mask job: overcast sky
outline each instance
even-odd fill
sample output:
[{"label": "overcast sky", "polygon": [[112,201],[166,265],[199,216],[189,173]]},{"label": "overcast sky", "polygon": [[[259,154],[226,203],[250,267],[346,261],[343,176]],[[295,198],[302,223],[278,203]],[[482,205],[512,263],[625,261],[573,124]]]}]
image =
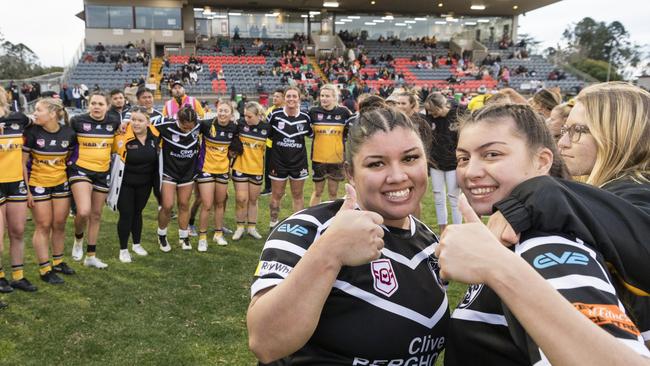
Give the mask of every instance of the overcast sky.
[{"label": "overcast sky", "polygon": [[[82,41],[84,32],[84,22],[74,15],[83,10],[83,0],[22,0],[18,1],[2,0],[2,8],[0,15],[0,30],[8,41],[15,43],[22,42],[32,49],[46,66],[59,66],[69,63]],[[562,33],[568,24],[577,22],[587,15],[599,21],[610,22],[614,20],[620,21],[632,36],[632,40],[641,45],[650,43],[650,2],[646,0],[618,0],[614,2],[607,0],[564,0],[529,13],[519,18],[519,33],[528,33],[543,42],[542,48],[556,45],[561,39]]]}]

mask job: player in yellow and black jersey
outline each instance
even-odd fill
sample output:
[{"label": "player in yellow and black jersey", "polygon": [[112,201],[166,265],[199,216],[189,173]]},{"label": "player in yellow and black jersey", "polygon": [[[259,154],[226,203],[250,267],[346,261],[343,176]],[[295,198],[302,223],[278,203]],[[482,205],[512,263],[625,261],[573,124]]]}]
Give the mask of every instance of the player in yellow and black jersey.
[{"label": "player in yellow and black jersey", "polygon": [[237,227],[233,235],[233,240],[240,240],[247,224],[247,233],[256,239],[262,239],[256,228],[257,214],[257,200],[259,196],[263,178],[266,142],[270,126],[264,120],[264,111],[261,105],[255,102],[245,104],[244,113],[244,118],[239,124],[239,140],[242,146],[241,154],[234,159],[232,178],[234,182],[236,195],[236,213]]},{"label": "player in yellow and black jersey", "polygon": [[[24,135],[23,160],[25,167],[25,179],[29,184],[28,205],[32,210],[32,216],[36,224],[32,241],[40,268],[39,272],[42,280],[51,284],[60,284],[65,282],[55,273],[74,274],[74,270],[69,267],[64,261],[65,226],[70,207],[70,199],[71,193],[66,173],[66,162],[76,144],[76,134],[68,125],[67,114],[61,101],[53,98],[44,98],[37,103],[34,114],[35,120],[35,125],[27,128]],[[51,240],[53,262],[50,262],[49,249]],[[60,125],[61,119],[66,124]]]},{"label": "player in yellow and black jersey", "polygon": [[76,132],[77,140],[77,146],[71,157],[68,169],[68,176],[77,210],[74,222],[75,226],[75,239],[72,252],[73,259],[79,261],[83,256],[83,238],[86,225],[88,225],[88,235],[87,256],[84,261],[84,265],[97,268],[104,268],[108,266],[95,256],[96,247],[101,218],[102,209],[109,189],[107,184],[110,180],[110,159],[114,136],[120,125],[120,121],[107,113],[109,104],[107,96],[99,92],[93,92],[89,97],[88,113],[72,117],[70,122],[72,129]]},{"label": "player in yellow and black jersey", "polygon": [[345,179],[343,166],[344,156],[344,140],[347,129],[348,122],[352,114],[347,108],[338,105],[339,90],[334,84],[326,84],[320,88],[320,105],[309,110],[314,138],[312,146],[312,163],[314,187],[310,202],[310,207],[320,203],[326,180],[328,181],[328,192],[331,200],[336,199],[339,183]]},{"label": "player in yellow and black jersey", "polygon": [[[23,275],[23,253],[24,243],[23,239],[26,219],[27,203],[27,187],[24,180],[22,158],[23,134],[25,128],[31,124],[31,120],[25,115],[21,113],[10,113],[5,91],[0,86],[0,211],[6,220],[11,248],[12,280],[10,284],[6,279],[3,268],[0,263],[0,292],[10,292],[16,289],[27,291],[36,291],[36,287],[29,282]],[[4,234],[5,223],[0,228],[0,239]],[[0,253],[3,249],[2,239],[0,240]]]},{"label": "player in yellow and black jersey", "polygon": [[231,145],[233,141],[238,141],[237,124],[233,121],[234,117],[233,106],[227,101],[220,101],[217,108],[217,117],[213,120],[201,121],[202,141],[198,165],[198,174],[197,181],[201,204],[199,219],[199,236],[198,251],[207,251],[207,234],[209,214],[213,206],[215,207],[215,231],[214,240],[220,245],[228,245],[223,236],[223,220],[227,195],[227,186],[229,178]]}]

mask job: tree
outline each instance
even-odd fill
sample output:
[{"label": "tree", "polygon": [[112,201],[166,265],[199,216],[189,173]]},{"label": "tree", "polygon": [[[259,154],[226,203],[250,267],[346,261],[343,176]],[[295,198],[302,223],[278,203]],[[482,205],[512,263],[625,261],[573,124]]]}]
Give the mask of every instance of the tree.
[{"label": "tree", "polygon": [[641,59],[640,47],[629,40],[629,34],[621,22],[615,21],[608,24],[604,22],[598,22],[589,17],[586,17],[574,25],[567,27],[563,34],[563,38],[567,41],[569,50],[575,53],[585,59],[590,59],[608,62],[611,60],[612,65],[618,68],[629,66],[637,66]]},{"label": "tree", "polygon": [[22,79],[40,75],[49,72],[61,70],[58,68],[43,68],[40,64],[38,56],[27,46],[21,43],[15,44],[5,39],[3,34],[0,31],[0,79]]}]

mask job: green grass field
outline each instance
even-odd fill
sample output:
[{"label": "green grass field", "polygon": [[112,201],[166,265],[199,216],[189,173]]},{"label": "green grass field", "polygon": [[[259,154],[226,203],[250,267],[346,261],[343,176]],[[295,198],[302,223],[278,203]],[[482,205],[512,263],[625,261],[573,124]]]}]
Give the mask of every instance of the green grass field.
[{"label": "green grass field", "polygon": [[[192,252],[182,252],[177,244],[176,223],[170,225],[170,241],[173,245],[172,253],[161,253],[156,244],[156,202],[152,195],[145,212],[143,245],[151,254],[145,258],[133,255],[134,263],[124,264],[117,259],[119,248],[116,230],[117,214],[105,208],[98,247],[98,256],[110,265],[106,270],[88,269],[70,259],[73,227],[69,218],[66,245],[66,259],[77,271],[77,275],[64,277],[66,284],[55,287],[40,281],[31,242],[32,222],[27,223],[26,241],[25,276],[40,288],[36,293],[16,292],[0,296],[10,307],[0,312],[0,365],[97,365],[203,365],[212,364],[235,365],[252,365],[257,362],[248,349],[245,316],[249,300],[249,286],[263,242],[247,237],[222,248],[211,243],[207,253],[197,253],[195,237]],[[436,227],[432,194],[429,188],[423,204],[423,219],[432,228]],[[259,198],[260,213],[258,229],[263,236],[268,234],[268,196]],[[234,192],[231,185],[225,225],[234,229]],[[455,306],[465,287],[452,283],[449,293],[451,307]],[[284,197],[281,218],[291,213],[289,196]],[[7,248],[1,257],[6,269],[11,267]],[[307,203],[313,188],[309,180],[304,191]]]}]

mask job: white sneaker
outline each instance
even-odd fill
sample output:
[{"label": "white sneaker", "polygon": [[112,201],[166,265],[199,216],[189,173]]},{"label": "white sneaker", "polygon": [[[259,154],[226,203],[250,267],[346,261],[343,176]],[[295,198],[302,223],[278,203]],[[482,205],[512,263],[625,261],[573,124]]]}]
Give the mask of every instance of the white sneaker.
[{"label": "white sneaker", "polygon": [[[168,243],[167,238],[168,237],[164,236],[158,235],[158,239],[159,247],[162,252],[170,252],[171,250],[171,245]],[[160,239],[163,238],[162,240]]]},{"label": "white sneaker", "polygon": [[103,262],[95,256],[86,256],[84,260],[83,265],[87,267],[92,267],[96,268],[101,269],[107,268],[109,266],[107,264]]},{"label": "white sneaker", "polygon": [[140,245],[142,244],[133,244],[132,247],[133,252],[140,256],[147,256],[148,254],[148,252]]},{"label": "white sneaker", "polygon": [[182,238],[184,239],[179,239],[179,244],[181,245],[181,249],[184,250],[192,250],[192,246],[189,238]]},{"label": "white sneaker", "polygon": [[121,249],[119,253],[119,260],[123,263],[130,263],[132,262],[130,253],[128,249]]},{"label": "white sneaker", "polygon": [[197,230],[195,225],[189,225],[189,236],[194,237],[198,236]]},{"label": "white sneaker", "polygon": [[258,232],[256,228],[248,228],[247,233],[255,239],[260,240],[258,239],[262,239],[262,237]]},{"label": "white sneaker", "polygon": [[197,250],[200,252],[206,252],[208,248],[208,243],[206,239],[201,239],[200,241],[199,239]]},{"label": "white sneaker", "polygon": [[74,241],[71,255],[74,261],[80,261],[83,257],[83,238],[79,239],[75,238]]},{"label": "white sneaker", "polygon": [[245,231],[243,227],[241,227],[236,229],[232,237],[232,239],[236,241],[241,239],[242,235],[243,237],[244,231]]},{"label": "white sneaker", "polygon": [[279,222],[280,221],[275,220],[277,221],[270,221],[269,226],[272,229],[274,229],[276,225],[277,226]]},{"label": "white sneaker", "polygon": [[221,246],[225,246],[229,244],[228,243],[225,239],[223,235],[219,235],[215,234],[213,238],[213,241],[217,243],[217,244]]}]

